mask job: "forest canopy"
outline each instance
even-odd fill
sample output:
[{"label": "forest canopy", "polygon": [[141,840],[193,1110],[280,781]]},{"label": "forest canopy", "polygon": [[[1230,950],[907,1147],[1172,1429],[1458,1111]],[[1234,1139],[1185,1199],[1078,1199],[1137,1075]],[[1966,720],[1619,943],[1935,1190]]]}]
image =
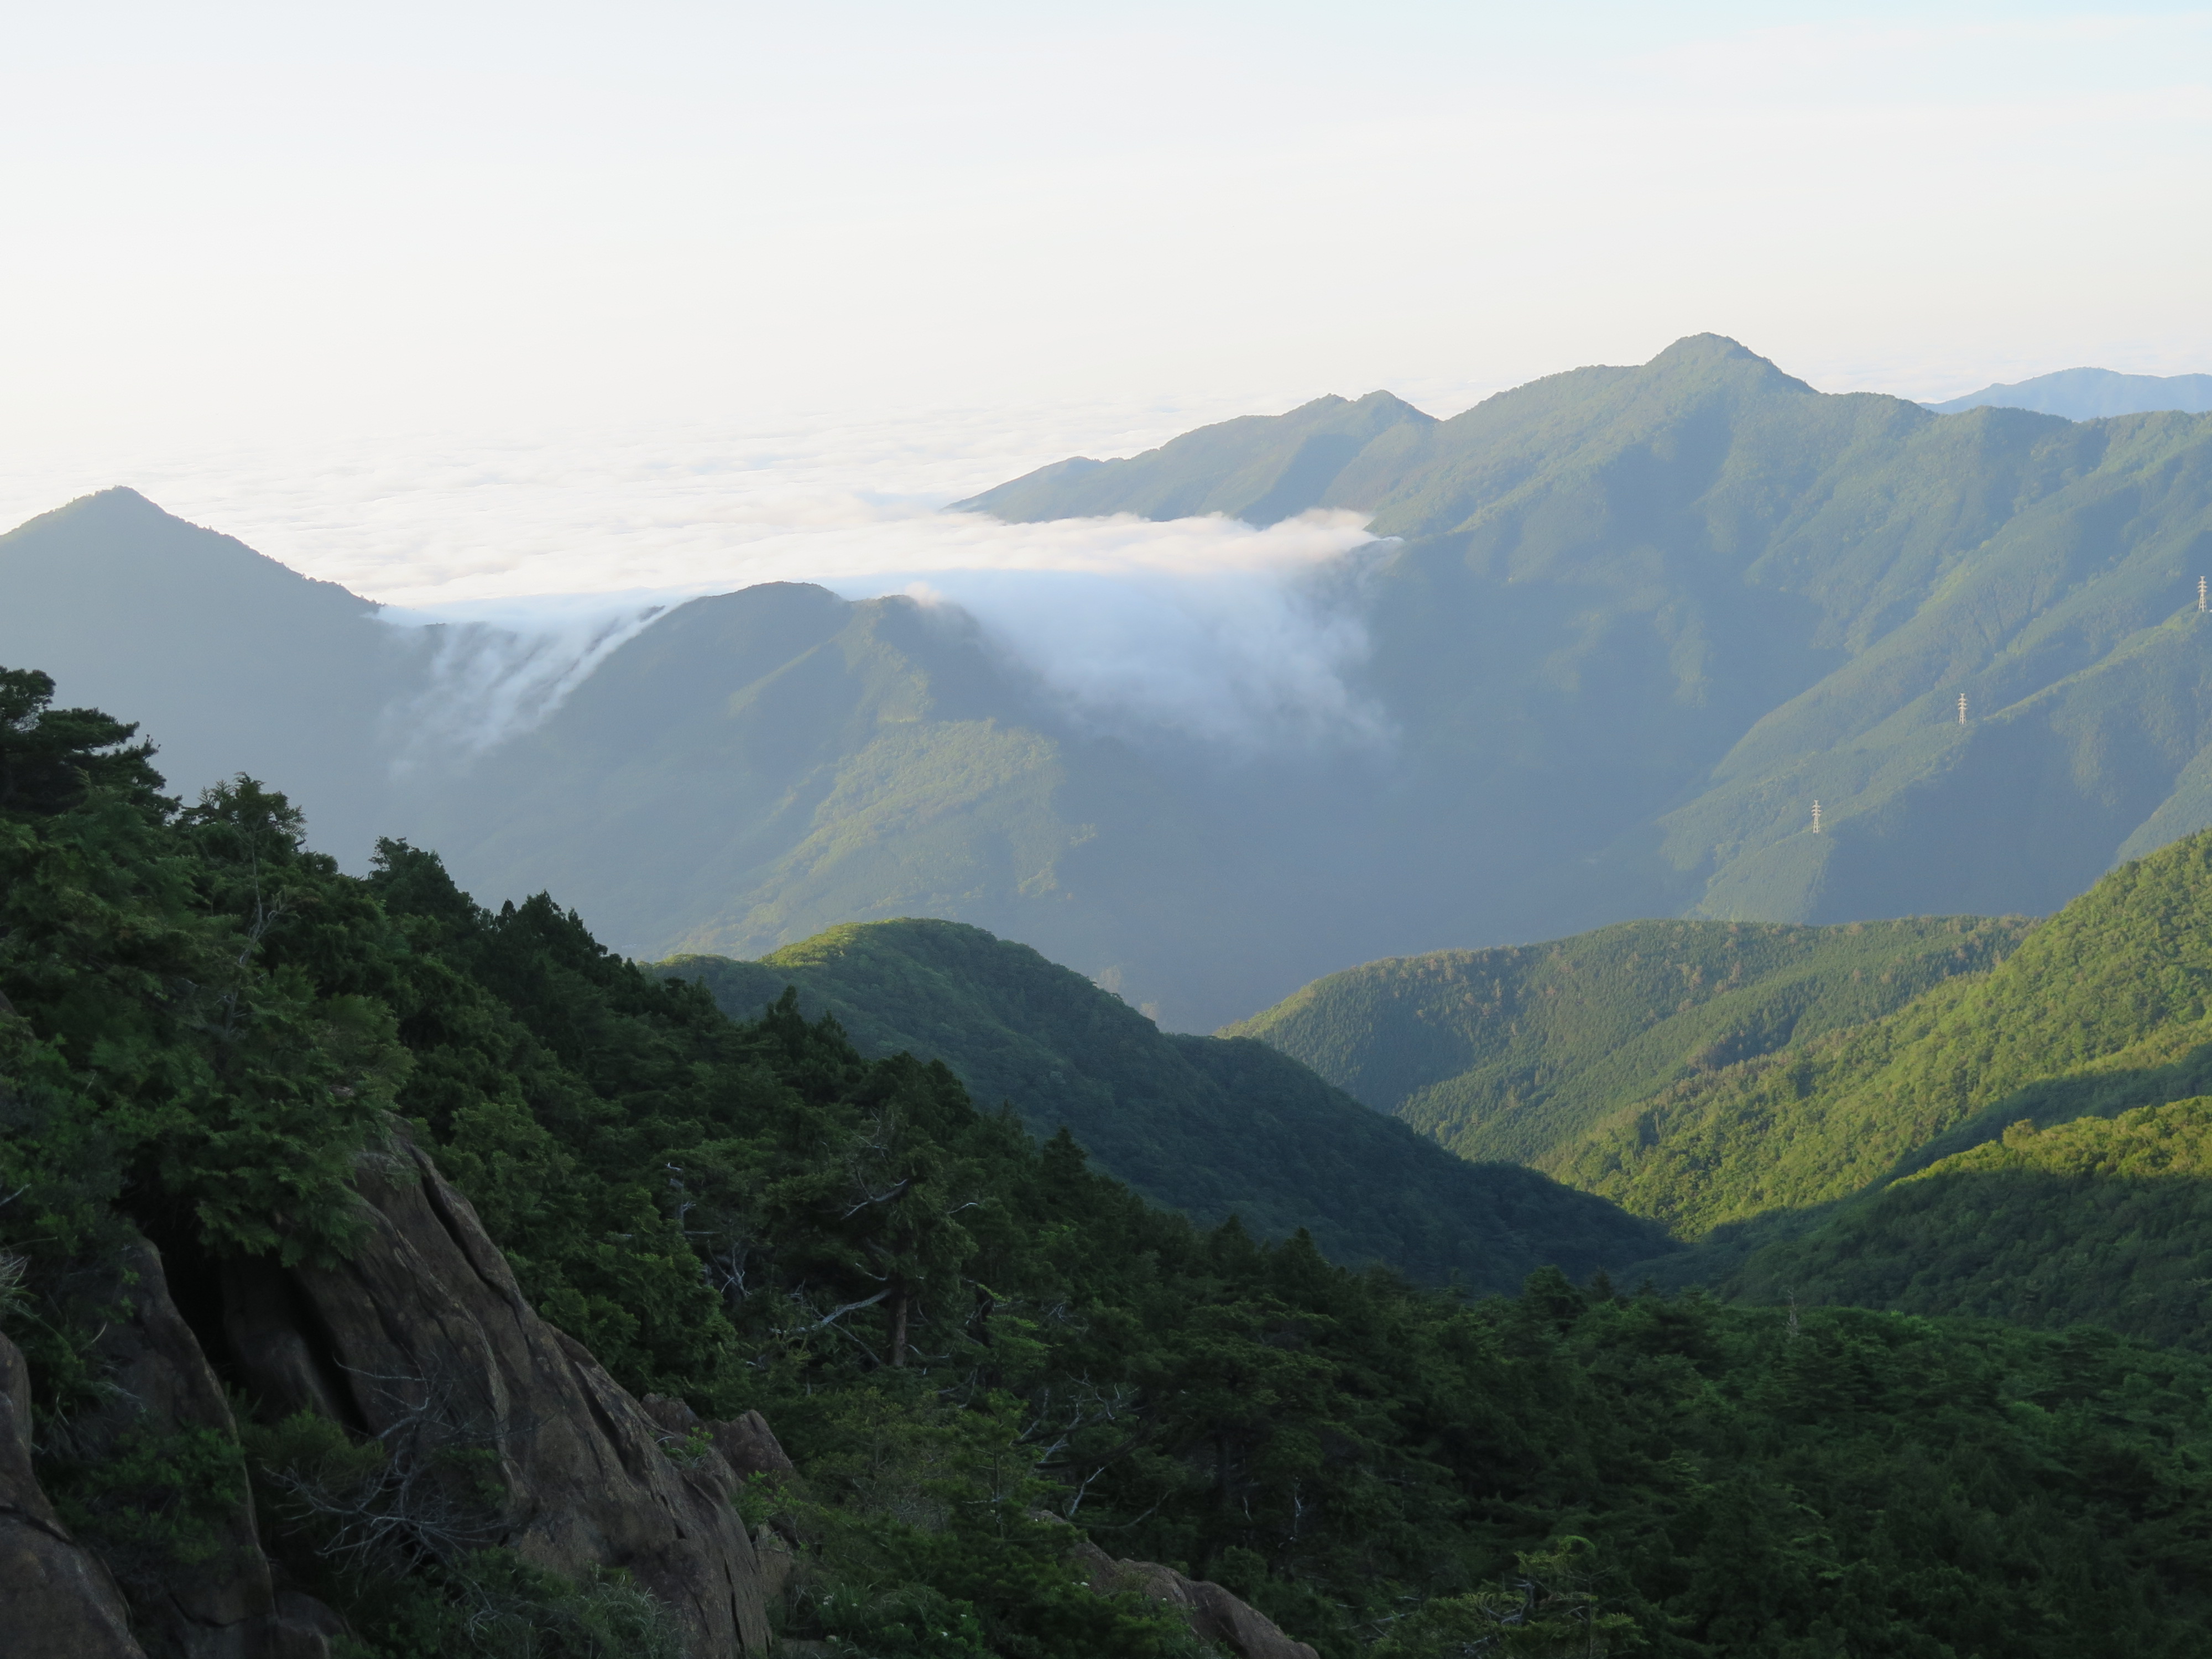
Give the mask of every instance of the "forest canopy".
[{"label": "forest canopy", "polygon": [[[763,1411],[799,1465],[797,1482],[746,1494],[804,1553],[784,1629],[856,1655],[1103,1656],[1189,1651],[1188,1637],[1141,1605],[1094,1598],[1066,1565],[1075,1537],[1224,1583],[1333,1658],[1589,1650],[1678,1655],[2195,1654],[2212,1607],[2212,1375],[2201,1361],[2087,1329],[2037,1334],[1996,1322],[1835,1309],[1742,1308],[1536,1271],[1519,1295],[1477,1299],[1334,1264],[1304,1236],[1259,1239],[1234,1218],[1203,1229],[1090,1170],[1081,1146],[977,1106],[948,1068],[902,1054],[872,1060],[787,996],[748,1021],[608,952],[549,896],[489,910],[459,890],[433,853],[392,842],[362,879],[311,850],[284,796],[245,778],[177,804],[123,725],[50,707],[43,682],[15,675],[0,758],[32,778],[0,811],[0,1249],[12,1264],[4,1328],[29,1358],[46,1486],[82,1534],[117,1551],[185,1550],[195,1494],[295,1468],[303,1425],[246,1418],[239,1441],[99,1468],[71,1462],[69,1426],[102,1396],[97,1334],[115,1310],[118,1258],[143,1233],[174,1263],[344,1256],[354,1246],[356,1162],[403,1133],[430,1149],[503,1246],[530,1300],[638,1393],[659,1391],[715,1416]],[[455,1571],[370,1558],[339,1567],[273,1503],[261,1510],[269,1549],[349,1615],[360,1656],[477,1652]],[[319,1457],[350,1455],[343,1426],[324,1425]]]}]

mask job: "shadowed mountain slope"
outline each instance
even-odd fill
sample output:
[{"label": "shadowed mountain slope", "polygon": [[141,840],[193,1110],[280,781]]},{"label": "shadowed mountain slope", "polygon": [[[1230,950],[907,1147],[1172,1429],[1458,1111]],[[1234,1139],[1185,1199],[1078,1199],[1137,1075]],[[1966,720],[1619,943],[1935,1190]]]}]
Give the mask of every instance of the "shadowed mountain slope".
[{"label": "shadowed mountain slope", "polygon": [[1153,1199],[1212,1223],[1236,1212],[1255,1231],[1279,1238],[1304,1226],[1333,1258],[1352,1263],[1379,1261],[1432,1282],[1457,1273],[1478,1288],[1510,1291],[1534,1267],[1555,1263],[1578,1275],[1651,1252],[1661,1235],[1612,1206],[1511,1164],[1468,1164],[1402,1126],[1367,1109],[1294,1061],[1257,1042],[1165,1034],[1118,998],[1024,946],[957,923],[910,920],[836,928],[754,963],[690,956],[659,964],[658,972],[702,982],[732,1018],[751,1018],[792,985],[810,1018],[830,1012],[865,1054],[945,1060],[981,1103],[1006,1102],[1042,1136],[1067,1127],[1100,1166]]},{"label": "shadowed mountain slope", "polygon": [[230,538],[174,519],[130,489],[109,489],[36,518],[0,538],[0,662],[36,663],[54,678],[60,702],[137,710],[143,734],[159,744],[161,773],[186,798],[238,771],[285,778],[331,848],[362,865],[383,820],[387,783],[375,758],[390,747],[387,713],[422,684],[429,636],[374,621],[377,606],[336,585],[307,579]]}]

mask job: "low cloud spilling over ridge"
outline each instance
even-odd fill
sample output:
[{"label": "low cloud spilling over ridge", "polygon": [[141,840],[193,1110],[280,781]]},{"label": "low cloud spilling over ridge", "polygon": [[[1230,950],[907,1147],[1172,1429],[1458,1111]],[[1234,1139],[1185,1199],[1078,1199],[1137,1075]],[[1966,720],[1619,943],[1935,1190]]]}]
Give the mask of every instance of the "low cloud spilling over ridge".
[{"label": "low cloud spilling over ridge", "polygon": [[1251,750],[1370,738],[1382,734],[1382,717],[1351,690],[1346,674],[1367,656],[1368,639],[1356,605],[1357,571],[1345,556],[1373,543],[1359,514],[1314,513],[1261,530],[1219,518],[1145,524],[1127,519],[1071,521],[1066,529],[1120,542],[1121,562],[1048,568],[957,569],[912,583],[905,590],[924,602],[954,605],[973,617],[1000,649],[1039,678],[1085,723],[1127,736],[1160,731]]},{"label": "low cloud spilling over ridge", "polygon": [[998,650],[1042,680],[1073,715],[1098,727],[1267,746],[1368,734],[1374,724],[1344,682],[1366,645],[1337,562],[1370,540],[1356,517],[1318,514],[1261,530],[1221,518],[1153,523],[1127,517],[1017,526],[942,506],[1069,453],[1127,454],[1209,420],[1297,401],[1245,394],[1212,403],[925,410],[862,420],[793,417],[776,426],[705,426],[378,447],[299,439],[289,448],[15,458],[0,471],[0,502],[23,516],[117,481],[296,568],[382,602],[392,623],[447,623],[431,695],[391,716],[406,759],[480,750],[542,720],[611,651],[672,605],[769,580],[816,581],[850,599],[904,592],[972,613]]},{"label": "low cloud spilling over ridge", "polygon": [[1036,678],[1080,722],[1127,736],[1164,732],[1252,750],[1375,737],[1381,719],[1353,694],[1345,678],[1368,649],[1345,556],[1372,544],[1359,514],[1316,512],[1261,530],[1220,516],[1156,523],[1126,516],[1017,526],[974,514],[898,512],[763,538],[738,581],[705,581],[655,592],[522,595],[383,612],[400,626],[447,623],[431,694],[398,716],[415,754],[478,750],[527,729],[549,714],[609,653],[684,599],[768,580],[815,580],[852,599],[897,592],[968,613],[998,653]]}]

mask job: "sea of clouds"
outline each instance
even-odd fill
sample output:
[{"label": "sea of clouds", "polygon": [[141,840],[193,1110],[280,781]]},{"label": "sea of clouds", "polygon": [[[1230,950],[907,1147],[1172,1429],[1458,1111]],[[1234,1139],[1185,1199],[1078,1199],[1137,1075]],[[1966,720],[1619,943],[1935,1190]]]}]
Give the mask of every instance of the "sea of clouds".
[{"label": "sea of clouds", "polygon": [[1152,523],[1126,517],[1013,526],[945,505],[1066,454],[1123,455],[1246,407],[1162,406],[921,410],[861,421],[805,415],[611,432],[556,431],[502,437],[301,436],[284,442],[82,457],[18,453],[0,476],[0,511],[13,523],[90,489],[126,483],[173,514],[228,533],[292,568],[380,601],[392,626],[442,624],[434,694],[408,713],[416,750],[475,750],[538,722],[622,643],[685,599],[769,580],[816,581],[852,599],[897,592],[969,614],[996,651],[1036,678],[1079,720],[1126,732],[1166,732],[1248,749],[1372,736],[1379,725],[1349,680],[1368,647],[1356,605],[1358,568],[1376,547],[1357,515],[1319,513],[1261,530],[1219,517]]}]

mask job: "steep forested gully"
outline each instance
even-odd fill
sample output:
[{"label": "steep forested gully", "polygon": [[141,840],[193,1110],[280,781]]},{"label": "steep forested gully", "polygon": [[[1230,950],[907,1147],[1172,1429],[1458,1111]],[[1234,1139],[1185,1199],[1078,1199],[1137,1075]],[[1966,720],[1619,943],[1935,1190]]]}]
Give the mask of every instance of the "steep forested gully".
[{"label": "steep forested gully", "polygon": [[[388,842],[364,878],[305,848],[300,817],[274,787],[241,777],[179,805],[115,720],[53,707],[43,675],[0,672],[0,1632],[40,1652],[402,1656],[784,1652],[937,1656],[1352,1655],[2197,1655],[2212,1611],[2212,1369],[2194,1354],[2087,1326],[2039,1330],[1928,1297],[1926,1313],[1658,1290],[1635,1275],[1651,1224],[1620,1222],[1620,1259],[1576,1276],[1540,1265],[1511,1296],[1325,1255],[1310,1237],[1158,1208],[925,1054],[870,1054],[789,994],[732,1018],[702,987],[616,957],[551,896],[486,910],[456,888],[433,851]],[[2191,1171],[2141,1115],[1990,1140],[1945,1179],[2057,1181],[2096,1160]],[[1926,1180],[1906,1183],[1922,1228],[1961,1228]]]}]

